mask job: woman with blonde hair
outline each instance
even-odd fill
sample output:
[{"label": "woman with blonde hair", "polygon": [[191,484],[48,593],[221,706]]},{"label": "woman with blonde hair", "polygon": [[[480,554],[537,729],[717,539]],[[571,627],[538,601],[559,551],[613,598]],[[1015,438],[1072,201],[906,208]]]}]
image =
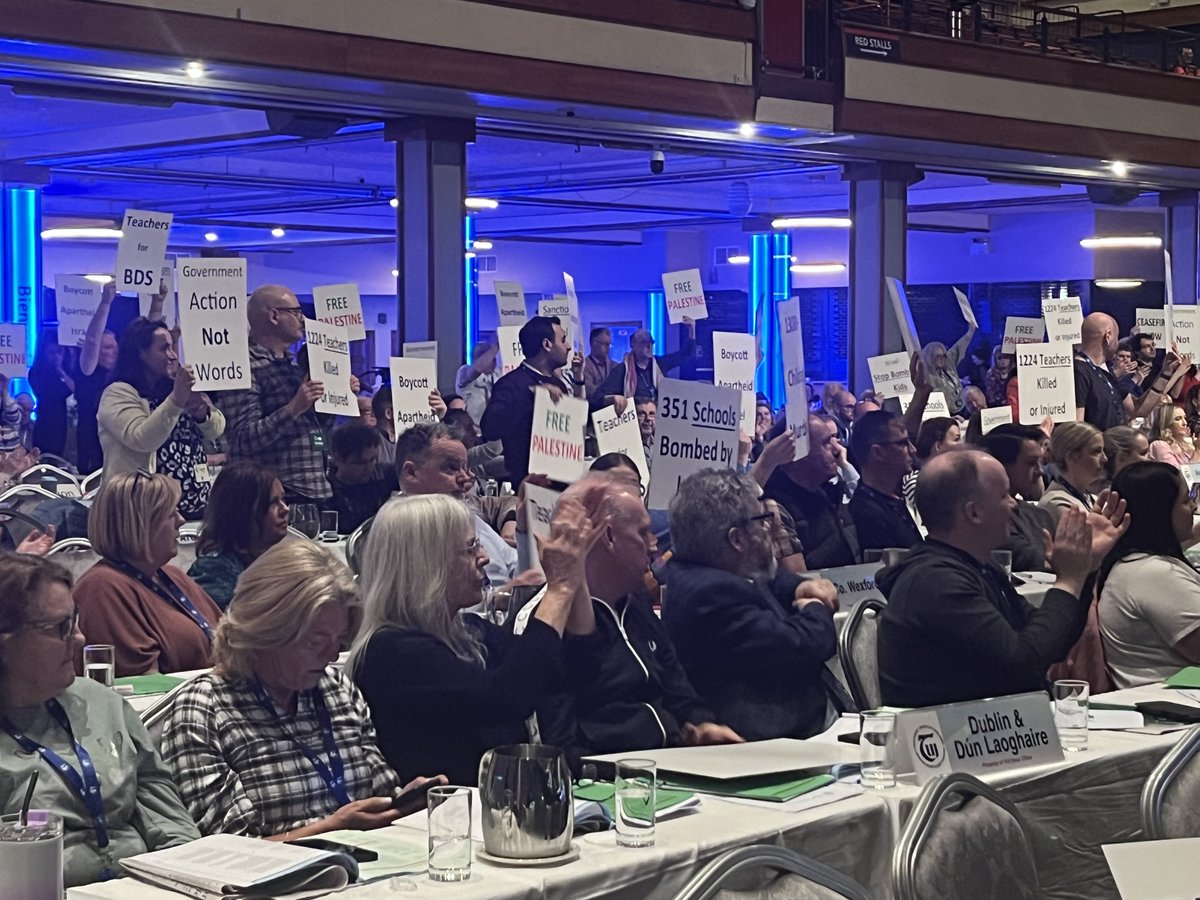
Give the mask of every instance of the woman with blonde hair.
[{"label": "woman with blonde hair", "polygon": [[1197,453],[1188,423],[1186,411],[1183,406],[1168,402],[1156,408],[1153,415],[1154,423],[1151,431],[1150,456],[1153,460],[1168,463],[1177,467],[1181,467],[1196,461]]},{"label": "woman with blonde hair", "polygon": [[972,323],[961,338],[952,346],[948,348],[941,342],[930,342],[920,351],[926,374],[933,392],[942,392],[945,396],[950,415],[957,415],[963,409],[963,386],[957,368],[977,329]]},{"label": "woman with blonde hair", "polygon": [[121,676],[203,669],[211,665],[211,644],[221,612],[205,591],[188,575],[169,563],[178,553],[178,529],[184,520],[177,510],[181,493],[179,482],[167,475],[138,471],[108,477],[95,498],[89,513],[88,538],[102,559],[77,580],[73,594],[80,611],[81,625],[91,642],[111,644],[115,647],[115,675]]},{"label": "woman with blonde hair", "polygon": [[405,813],[392,807],[401,782],[379,752],[370,713],[360,693],[333,663],[360,626],[361,605],[354,580],[347,567],[313,542],[293,540],[275,544],[250,565],[240,577],[232,606],[217,631],[214,653],[215,671],[190,682],[177,696],[164,730],[164,757],[173,771],[184,800],[203,833],[232,833],[278,840],[306,837],[341,829],[367,830],[385,826]]},{"label": "woman with blonde hair", "polygon": [[1065,422],[1055,426],[1050,438],[1050,453],[1057,469],[1057,474],[1039,500],[1039,505],[1049,511],[1056,527],[1064,509],[1075,507],[1090,513],[1096,503],[1095,491],[1100,488],[1107,474],[1103,432],[1087,422]]},{"label": "woman with blonde hair", "polygon": [[1140,431],[1129,426],[1113,426],[1104,432],[1104,448],[1107,459],[1106,464],[1107,477],[1110,482],[1125,468],[1133,463],[1150,460],[1150,445],[1146,436]]}]

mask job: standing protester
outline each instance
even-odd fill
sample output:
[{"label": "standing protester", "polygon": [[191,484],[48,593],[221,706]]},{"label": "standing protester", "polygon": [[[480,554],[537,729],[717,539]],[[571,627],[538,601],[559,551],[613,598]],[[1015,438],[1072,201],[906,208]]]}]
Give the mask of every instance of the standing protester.
[{"label": "standing protester", "polygon": [[688,330],[688,336],[684,344],[678,351],[656,357],[653,352],[655,340],[648,330],[640,329],[634,332],[630,340],[630,351],[619,364],[612,368],[589,401],[593,410],[613,405],[618,415],[624,414],[627,403],[636,396],[646,396],[657,401],[658,385],[664,373],[674,370],[693,356],[695,349],[695,322],[685,317],[684,322]]},{"label": "standing protester", "polygon": [[586,395],[589,401],[617,364],[610,356],[612,337],[610,329],[603,327],[592,328],[589,336],[590,354],[585,358],[583,374]]},{"label": "standing protester", "polygon": [[455,392],[462,396],[465,403],[465,409],[476,423],[480,420],[489,401],[496,381],[497,355],[500,347],[488,342],[480,342],[475,345],[473,352],[473,361],[459,368],[456,374]]},{"label": "standing protester", "polygon": [[28,380],[37,398],[36,419],[33,432],[33,442],[42,452],[62,456],[65,450],[68,426],[67,399],[75,390],[74,380],[64,371],[65,352],[53,336],[46,333],[38,343],[35,360],[29,371]]}]

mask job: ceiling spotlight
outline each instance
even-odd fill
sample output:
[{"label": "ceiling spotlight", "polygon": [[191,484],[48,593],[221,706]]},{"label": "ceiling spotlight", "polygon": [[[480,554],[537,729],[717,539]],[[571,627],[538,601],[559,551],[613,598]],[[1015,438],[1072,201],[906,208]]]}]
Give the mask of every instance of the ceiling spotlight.
[{"label": "ceiling spotlight", "polygon": [[772,221],[772,229],[821,228],[851,228],[852,220],[848,217],[829,217],[813,216],[811,217],[799,217],[779,218]]},{"label": "ceiling spotlight", "polygon": [[824,274],[839,273],[846,270],[846,264],[835,262],[826,262],[824,263],[805,263],[795,264],[790,266],[790,272],[798,274]]},{"label": "ceiling spotlight", "polygon": [[201,79],[205,77],[206,71],[204,64],[198,60],[188,61],[185,67],[185,72],[189,78],[196,79]]},{"label": "ceiling spotlight", "polygon": [[1127,163],[1118,160],[1110,163],[1108,168],[1115,177],[1124,178],[1129,174],[1129,167]]},{"label": "ceiling spotlight", "polygon": [[285,236],[286,232],[282,227],[276,227],[271,229],[271,235],[276,238],[281,238]]},{"label": "ceiling spotlight", "polygon": [[466,259],[472,259],[476,258],[476,253],[470,250],[469,250],[464,253]]},{"label": "ceiling spotlight", "polygon": [[499,204],[497,200],[481,197],[466,197],[464,203],[466,208],[474,210],[493,210],[498,208]]},{"label": "ceiling spotlight", "polygon": [[1125,236],[1095,236],[1080,240],[1080,246],[1089,249],[1158,249],[1162,247],[1162,237],[1147,235],[1127,235]]},{"label": "ceiling spotlight", "polygon": [[1142,286],[1143,281],[1139,279],[1130,279],[1111,278],[1107,279],[1098,279],[1094,282],[1097,287],[1109,289],[1129,289]]},{"label": "ceiling spotlight", "polygon": [[209,232],[204,234],[204,239],[208,242],[215,242],[220,239],[217,233],[213,232]]},{"label": "ceiling spotlight", "polygon": [[95,227],[62,227],[43,230],[40,235],[43,240],[118,239],[124,234],[121,230],[113,228]]},{"label": "ceiling spotlight", "polygon": [[391,272],[392,277],[399,277],[399,270],[394,268]]},{"label": "ceiling spotlight", "polygon": [[388,202],[390,207],[394,209],[399,207],[399,197],[392,197]]},{"label": "ceiling spotlight", "polygon": [[755,124],[750,122],[745,122],[739,125],[738,130],[739,134],[744,137],[754,137],[757,133],[757,128]]},{"label": "ceiling spotlight", "polygon": [[740,254],[733,255],[730,255],[727,259],[727,264],[740,265],[745,265],[750,263],[751,259],[750,255]]},{"label": "ceiling spotlight", "polygon": [[472,241],[472,249],[479,251],[480,250],[485,251],[493,249],[493,243],[489,240],[483,239],[485,240],[476,240]]},{"label": "ceiling spotlight", "polygon": [[88,274],[83,276],[86,280],[103,285],[108,283],[113,280],[112,276],[104,274]]}]

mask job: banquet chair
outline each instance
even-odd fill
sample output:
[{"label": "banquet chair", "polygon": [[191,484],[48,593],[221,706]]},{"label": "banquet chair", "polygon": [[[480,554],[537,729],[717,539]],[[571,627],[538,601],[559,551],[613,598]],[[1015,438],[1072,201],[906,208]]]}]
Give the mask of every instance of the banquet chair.
[{"label": "banquet chair", "polygon": [[161,751],[161,746],[165,723],[173,707],[177,694],[194,679],[205,673],[195,673],[188,677],[184,677],[183,681],[161,696],[149,707],[140,713],[140,717],[150,736],[154,746]]},{"label": "banquet chair", "polygon": [[[826,865],[789,849],[771,845],[751,845],[730,850],[705,865],[675,896],[674,900],[746,900],[833,900],[838,897],[847,900],[871,900],[870,894],[856,882]],[[751,870],[764,870],[777,873],[767,882],[752,890],[736,890],[724,886],[736,876]]]},{"label": "banquet chair", "polygon": [[1200,726],[1195,726],[1188,731],[1163,758],[1148,777],[1142,791],[1140,803],[1143,839],[1156,840],[1191,837],[1200,837],[1200,764],[1195,761],[1200,748]]},{"label": "banquet chair", "polygon": [[178,535],[177,554],[170,563],[186,572],[196,560],[197,548],[201,527],[201,522],[186,522],[179,527]]},{"label": "banquet chair", "polygon": [[94,551],[90,542],[85,538],[65,538],[56,542],[46,554],[47,558],[66,568],[76,580],[100,560],[99,554]]},{"label": "banquet chair", "polygon": [[[62,468],[48,463],[43,462],[32,466],[21,473],[18,481],[22,484],[30,484],[43,486],[48,492],[53,485],[55,496],[82,496],[83,492],[79,478]],[[67,494],[63,492],[63,487],[67,487]]]},{"label": "banquet chair", "polygon": [[886,604],[882,599],[868,598],[860,601],[851,612],[838,638],[838,655],[850,694],[859,710],[877,709],[882,703],[879,683],[877,641],[879,617]]},{"label": "banquet chair", "polygon": [[103,478],[103,469],[99,469],[82,478],[80,486],[85,498],[93,496],[100,488]]},{"label": "banquet chair", "polygon": [[924,787],[896,845],[892,861],[892,877],[896,900],[945,900],[949,898],[970,898],[974,900],[1039,900],[1043,897],[1037,874],[1034,853],[1024,820],[1011,801],[970,774],[958,773],[936,777]]},{"label": "banquet chair", "polygon": [[362,523],[348,537],[346,548],[346,560],[352,572],[357,576],[361,574],[361,558],[366,539],[373,520],[373,516]]}]

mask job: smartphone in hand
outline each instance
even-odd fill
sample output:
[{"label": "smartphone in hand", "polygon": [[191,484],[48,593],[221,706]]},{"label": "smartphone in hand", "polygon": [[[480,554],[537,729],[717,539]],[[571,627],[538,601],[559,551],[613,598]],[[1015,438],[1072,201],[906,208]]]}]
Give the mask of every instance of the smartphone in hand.
[{"label": "smartphone in hand", "polygon": [[431,788],[440,783],[436,780],[431,780],[407,791],[397,794],[392,800],[392,808],[401,812],[402,817],[425,809],[427,804],[426,795]]}]

